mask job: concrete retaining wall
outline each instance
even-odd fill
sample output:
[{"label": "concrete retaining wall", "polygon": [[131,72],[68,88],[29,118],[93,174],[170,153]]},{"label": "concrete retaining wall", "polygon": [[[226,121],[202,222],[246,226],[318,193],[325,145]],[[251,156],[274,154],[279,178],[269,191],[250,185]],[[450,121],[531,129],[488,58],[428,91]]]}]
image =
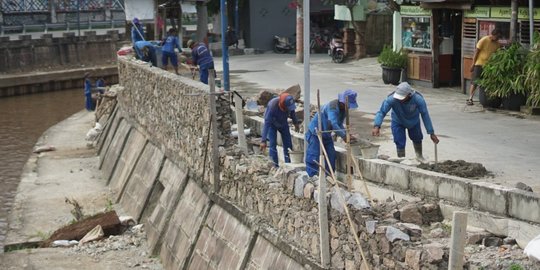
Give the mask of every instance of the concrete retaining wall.
[{"label": "concrete retaining wall", "polygon": [[75,66],[80,67],[81,65],[90,66],[111,64],[116,62],[116,52],[119,48],[120,44],[124,39],[124,34],[119,34],[117,30],[111,30],[105,35],[96,35],[96,31],[85,31],[83,35],[78,37],[73,33],[64,33],[64,36],[60,38],[53,37],[52,34],[45,34],[39,39],[31,39],[31,35],[20,35],[18,40],[9,41],[9,37],[0,37],[0,73],[30,72],[42,69],[57,69],[63,66]]},{"label": "concrete retaining wall", "polygon": [[[303,173],[288,167],[276,169],[265,156],[247,157],[235,148],[231,148],[227,140],[230,129],[231,114],[228,99],[218,97],[218,122],[220,129],[218,140],[224,147],[219,149],[220,165],[220,189],[215,191],[210,176],[212,162],[209,155],[205,165],[204,153],[207,145],[205,141],[209,121],[207,86],[169,73],[124,59],[119,59],[120,78],[123,89],[118,92],[118,106],[107,121],[98,146],[103,171],[124,210],[145,224],[151,252],[160,257],[166,269],[322,269],[319,258],[318,206],[314,198],[314,182]],[[390,243],[385,234],[389,222],[382,221],[377,225],[377,232],[367,232],[365,221],[379,219],[384,214],[352,209],[351,213],[369,263],[376,269],[408,269],[411,263],[405,261],[405,250],[422,250],[426,243],[418,241]],[[332,269],[359,269],[362,261],[344,215],[338,211],[333,194],[328,197]],[[424,264],[433,268],[446,267],[444,260]],[[448,248],[442,252],[447,256]]]}]

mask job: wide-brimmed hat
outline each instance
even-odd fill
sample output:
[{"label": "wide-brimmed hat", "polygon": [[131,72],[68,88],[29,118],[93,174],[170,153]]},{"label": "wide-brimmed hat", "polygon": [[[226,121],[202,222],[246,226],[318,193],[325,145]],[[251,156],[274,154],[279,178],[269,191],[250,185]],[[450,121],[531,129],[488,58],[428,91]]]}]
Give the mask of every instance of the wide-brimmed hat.
[{"label": "wide-brimmed hat", "polygon": [[187,41],[187,47],[190,48],[191,48],[194,43],[194,41],[190,39],[190,40]]},{"label": "wide-brimmed hat", "polygon": [[347,100],[348,98],[348,105],[350,109],[355,109],[359,107],[356,100],[357,94],[356,92],[350,89],[348,89],[338,95],[338,101],[342,103],[345,103]]},{"label": "wide-brimmed hat", "polygon": [[414,93],[414,89],[406,82],[402,82],[397,86],[393,96],[396,99],[401,100],[405,99],[408,95]]}]

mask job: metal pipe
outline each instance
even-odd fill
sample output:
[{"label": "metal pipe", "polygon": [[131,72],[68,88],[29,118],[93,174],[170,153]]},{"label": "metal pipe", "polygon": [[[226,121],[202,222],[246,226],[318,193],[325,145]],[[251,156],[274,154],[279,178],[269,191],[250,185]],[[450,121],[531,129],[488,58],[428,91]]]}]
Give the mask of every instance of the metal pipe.
[{"label": "metal pipe", "polygon": [[226,0],[220,0],[221,18],[221,28],[222,48],[222,52],[223,72],[222,76],[224,91],[230,91],[229,74],[229,64],[228,45],[226,40],[227,22],[227,16],[226,12],[227,2]]},{"label": "metal pipe", "polygon": [[[310,66],[309,68],[310,60],[310,47],[309,49],[310,41],[310,0],[303,0],[303,33],[304,67],[304,132],[305,133],[309,130],[311,106],[310,105]],[[305,159],[307,151],[308,144],[307,140],[304,140],[304,159]]]}]

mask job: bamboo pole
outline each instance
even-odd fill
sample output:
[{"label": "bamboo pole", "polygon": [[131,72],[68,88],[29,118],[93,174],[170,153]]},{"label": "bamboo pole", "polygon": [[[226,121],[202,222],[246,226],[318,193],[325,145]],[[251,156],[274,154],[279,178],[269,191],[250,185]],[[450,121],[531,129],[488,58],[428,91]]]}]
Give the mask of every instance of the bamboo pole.
[{"label": "bamboo pole", "polygon": [[359,166],[358,161],[352,156],[352,152],[351,154],[351,158],[353,161],[354,166],[355,164],[355,168],[359,175],[361,180],[362,180],[364,187],[365,190],[369,200],[371,201],[373,200],[365,179],[364,179]]},{"label": "bamboo pole", "polygon": [[[326,184],[324,171],[321,169],[319,169],[319,194],[318,198],[319,206],[319,221],[321,257],[321,263],[324,268],[329,267],[331,262],[330,259],[329,233],[328,224],[328,212],[326,196]],[[317,101],[318,123],[317,136],[321,137],[322,124],[320,106],[320,94],[318,89],[317,92]],[[324,158],[323,153],[324,149],[324,145],[320,139],[320,149],[319,162],[324,164]]]},{"label": "bamboo pole", "polygon": [[[342,193],[338,190],[337,194],[338,193],[340,197],[340,199],[343,205],[350,227],[350,231],[353,235],[358,246],[361,254],[362,259],[367,270],[371,269],[369,265],[365,256],[364,252],[357,234],[355,230],[354,224],[350,215],[349,210]],[[326,160],[327,163],[330,164],[326,150],[323,146],[322,151]],[[337,181],[333,172],[333,170],[329,170],[331,171],[331,178],[333,182],[334,185],[336,185],[338,181]],[[322,137],[319,133],[318,135],[318,139],[320,144],[323,145]],[[323,179],[319,178],[319,186],[321,186],[323,182],[326,183],[325,179]],[[319,193],[319,201],[321,195]],[[323,169],[319,169],[320,172]],[[318,165],[321,166],[321,164]]]}]

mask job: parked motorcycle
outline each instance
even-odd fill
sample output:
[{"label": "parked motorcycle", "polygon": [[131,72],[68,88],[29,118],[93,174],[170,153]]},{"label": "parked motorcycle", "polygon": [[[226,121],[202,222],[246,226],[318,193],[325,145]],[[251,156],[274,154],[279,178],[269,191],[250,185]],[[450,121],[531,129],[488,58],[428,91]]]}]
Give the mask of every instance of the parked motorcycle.
[{"label": "parked motorcycle", "polygon": [[288,37],[281,37],[276,35],[273,39],[274,46],[273,47],[273,51],[276,53],[287,53],[294,49],[293,48],[292,44],[290,42]]},{"label": "parked motorcycle", "polygon": [[343,62],[345,57],[344,50],[344,46],[342,38],[338,35],[334,35],[330,43],[328,53],[332,58],[332,61],[336,63],[341,63]]}]

